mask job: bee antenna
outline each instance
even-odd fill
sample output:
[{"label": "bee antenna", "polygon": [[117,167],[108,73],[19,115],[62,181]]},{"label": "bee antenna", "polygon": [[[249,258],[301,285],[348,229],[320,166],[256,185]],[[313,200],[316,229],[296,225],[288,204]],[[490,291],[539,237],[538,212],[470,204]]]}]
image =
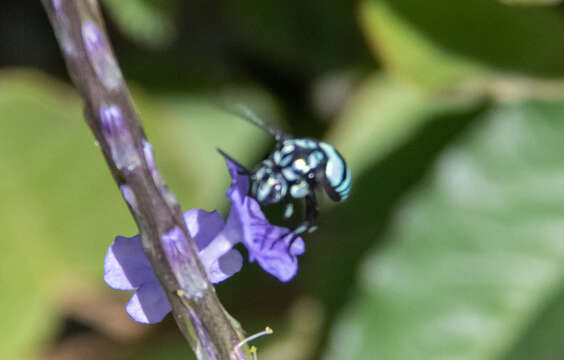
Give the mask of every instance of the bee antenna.
[{"label": "bee antenna", "polygon": [[266,123],[254,112],[249,107],[241,103],[237,103],[230,107],[224,107],[227,111],[253,124],[259,128],[273,136],[277,142],[292,138],[291,136],[282,131],[275,127]]}]

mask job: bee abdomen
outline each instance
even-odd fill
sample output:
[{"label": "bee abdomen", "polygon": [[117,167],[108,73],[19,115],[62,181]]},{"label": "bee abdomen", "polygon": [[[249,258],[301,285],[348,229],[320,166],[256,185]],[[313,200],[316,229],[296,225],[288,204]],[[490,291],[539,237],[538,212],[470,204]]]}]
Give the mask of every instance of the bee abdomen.
[{"label": "bee abdomen", "polygon": [[327,159],[325,170],[325,175],[331,186],[340,196],[340,201],[344,200],[349,197],[351,186],[351,171],[347,166],[342,156],[336,151],[334,147],[324,142],[320,142],[319,145],[326,155]]}]

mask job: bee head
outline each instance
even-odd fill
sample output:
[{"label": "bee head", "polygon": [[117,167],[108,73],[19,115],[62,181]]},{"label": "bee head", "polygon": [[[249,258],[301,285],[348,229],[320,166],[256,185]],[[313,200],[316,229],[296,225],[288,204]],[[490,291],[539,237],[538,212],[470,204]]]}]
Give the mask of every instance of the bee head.
[{"label": "bee head", "polygon": [[287,182],[281,174],[272,171],[272,169],[263,167],[254,172],[251,176],[252,185],[251,190],[251,195],[260,203],[265,205],[280,202],[286,195],[288,187]]}]

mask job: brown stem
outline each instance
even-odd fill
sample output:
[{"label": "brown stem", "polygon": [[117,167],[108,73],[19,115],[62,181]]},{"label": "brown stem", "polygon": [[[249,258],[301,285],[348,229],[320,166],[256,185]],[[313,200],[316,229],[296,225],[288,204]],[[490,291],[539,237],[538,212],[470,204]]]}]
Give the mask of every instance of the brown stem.
[{"label": "brown stem", "polygon": [[[215,292],[198,257],[196,247],[185,226],[179,205],[160,177],[146,151],[147,145],[145,135],[132,104],[129,92],[107,38],[98,5],[96,0],[42,0],[60,46],[70,75],[85,103],[85,117],[101,148],[113,176],[121,190],[141,233],[145,252],[159,281],[165,290],[178,326],[199,359],[234,359],[241,360],[250,358],[247,347],[245,353],[235,345],[243,338],[243,332],[237,323],[226,313]],[[179,266],[169,263],[161,238],[174,228],[179,228],[187,240],[187,258]]]}]

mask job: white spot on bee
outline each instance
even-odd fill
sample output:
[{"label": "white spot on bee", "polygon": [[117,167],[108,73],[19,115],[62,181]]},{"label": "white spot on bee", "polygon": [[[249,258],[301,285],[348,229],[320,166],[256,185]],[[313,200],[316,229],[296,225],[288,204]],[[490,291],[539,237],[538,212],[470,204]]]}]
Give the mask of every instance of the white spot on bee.
[{"label": "white spot on bee", "polygon": [[265,168],[261,168],[257,170],[254,176],[254,178],[259,179],[260,179],[264,176],[266,171]]},{"label": "white spot on bee", "polygon": [[309,192],[309,187],[307,183],[308,182],[302,181],[299,183],[291,186],[290,191],[292,197],[297,198],[302,198],[306,196]]},{"label": "white spot on bee", "polygon": [[279,151],[275,151],[277,152],[274,152],[273,159],[276,164],[279,164],[281,160],[282,156],[282,155]]},{"label": "white spot on bee", "polygon": [[294,151],[295,147],[294,145],[288,144],[289,145],[284,145],[281,150],[282,153],[284,154],[288,154]]},{"label": "white spot on bee", "polygon": [[305,173],[309,171],[310,169],[306,162],[303,158],[298,158],[300,159],[296,159],[293,164],[294,169],[300,172]]},{"label": "white spot on bee", "polygon": [[323,159],[324,158],[322,153],[319,151],[314,151],[310,153],[308,157],[308,163],[311,168],[315,168],[320,164]]},{"label": "white spot on bee", "polygon": [[317,147],[317,142],[313,140],[309,139],[306,139],[305,141],[306,147],[313,149]]},{"label": "white spot on bee", "polygon": [[292,168],[285,168],[281,170],[284,177],[287,181],[294,181],[297,179],[297,175]]},{"label": "white spot on bee", "polygon": [[259,202],[263,202],[267,197],[271,190],[271,188],[268,184],[264,183],[258,187],[257,198],[257,199]]},{"label": "white spot on bee", "polygon": [[292,215],[294,210],[294,207],[292,203],[289,203],[286,208],[283,215],[285,219],[289,219]]},{"label": "white spot on bee", "polygon": [[285,167],[291,162],[292,158],[291,154],[289,154],[282,157],[282,158],[279,165],[283,167]]}]

